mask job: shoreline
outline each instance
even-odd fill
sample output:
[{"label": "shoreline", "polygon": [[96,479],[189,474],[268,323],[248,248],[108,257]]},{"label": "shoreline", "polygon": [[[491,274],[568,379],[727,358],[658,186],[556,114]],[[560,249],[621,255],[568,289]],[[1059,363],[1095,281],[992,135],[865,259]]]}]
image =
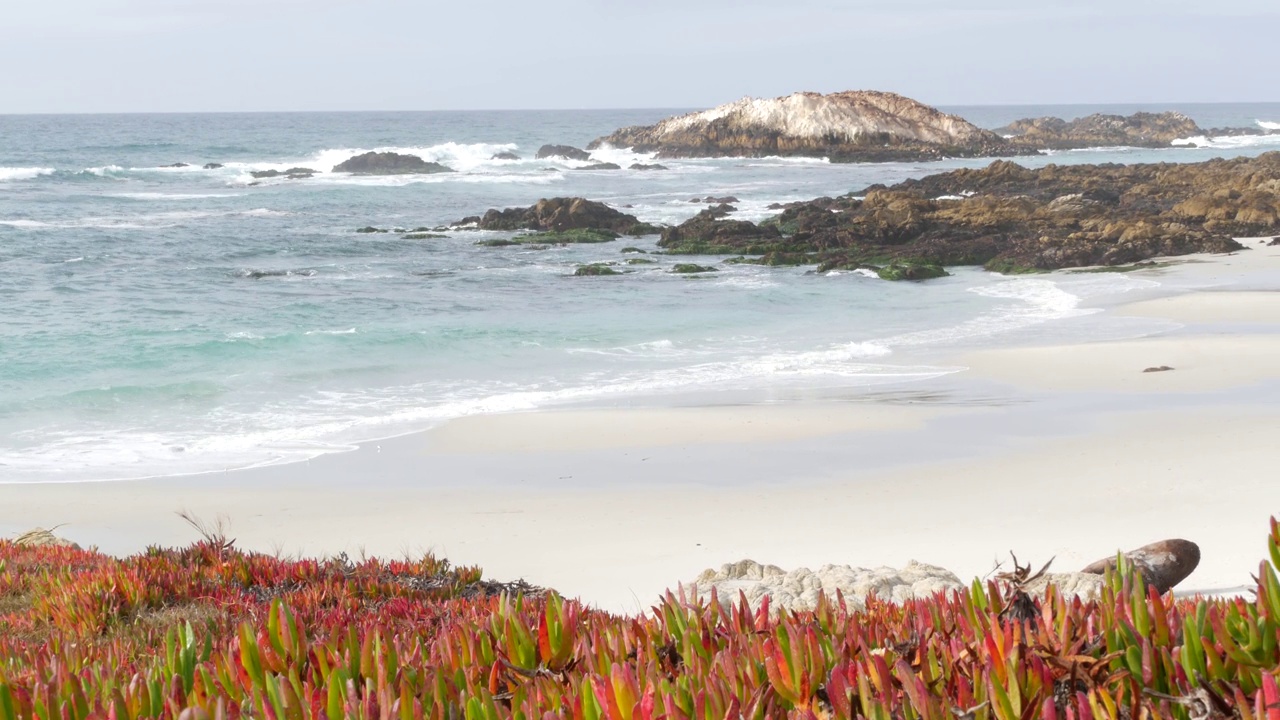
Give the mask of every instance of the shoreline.
[{"label": "shoreline", "polygon": [[[1265,481],[1279,456],[1269,440],[1280,423],[1280,377],[1267,361],[1280,355],[1280,291],[1280,248],[1260,249],[1157,271],[1175,294],[1112,306],[1108,312],[1166,319],[1183,327],[1155,337],[1062,346],[1023,346],[979,351],[959,360],[970,369],[935,384],[930,398],[817,402],[679,407],[590,407],[470,416],[306,461],[225,472],[125,481],[0,486],[5,505],[23,512],[0,514],[0,534],[64,524],[61,535],[118,555],[140,551],[149,544],[179,545],[196,538],[174,512],[185,509],[208,521],[224,515],[241,547],[267,552],[398,555],[429,550],[503,581],[521,577],[613,611],[644,611],[662,591],[711,567],[748,558],[785,567],[904,565],[910,559],[945,566],[967,580],[984,574],[1009,550],[1062,571],[1166,537],[1186,537],[1204,548],[1203,565],[1178,591],[1214,591],[1246,584],[1279,492]],[[1171,372],[1142,374],[1151,363],[1175,366]]]}]

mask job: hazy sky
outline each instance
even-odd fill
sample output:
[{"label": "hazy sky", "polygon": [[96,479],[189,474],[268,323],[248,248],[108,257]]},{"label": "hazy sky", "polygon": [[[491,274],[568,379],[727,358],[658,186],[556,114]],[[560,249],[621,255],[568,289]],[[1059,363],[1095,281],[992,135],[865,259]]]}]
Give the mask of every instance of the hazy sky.
[{"label": "hazy sky", "polygon": [[1280,62],[1280,3],[1275,0],[480,0],[42,0],[5,0],[0,18],[0,112],[66,112],[681,107],[711,106],[746,95],[773,96],[800,90],[887,89],[934,104],[1280,101],[1275,69]]}]

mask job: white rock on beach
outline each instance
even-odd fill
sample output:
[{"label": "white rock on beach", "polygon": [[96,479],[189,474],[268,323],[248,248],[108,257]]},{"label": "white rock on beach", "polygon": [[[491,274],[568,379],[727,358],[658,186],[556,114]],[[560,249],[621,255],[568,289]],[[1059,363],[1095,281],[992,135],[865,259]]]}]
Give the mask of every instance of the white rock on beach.
[{"label": "white rock on beach", "polygon": [[[805,567],[790,571],[749,560],[744,560],[704,571],[694,581],[681,584],[687,598],[709,601],[713,588],[720,603],[727,607],[737,603],[743,593],[752,608],[758,608],[766,594],[773,610],[805,611],[815,609],[820,592],[832,600],[841,592],[851,608],[864,609],[867,598],[874,593],[880,599],[898,603],[967,587],[954,573],[943,568],[914,561],[899,569],[889,567],[857,568],[846,565],[825,565],[815,572]],[[1104,582],[1103,576],[1089,573],[1051,573],[1027,585],[1029,594],[1042,597],[1049,582],[1057,587],[1060,595],[1067,598],[1078,597],[1086,602],[1099,596]]]},{"label": "white rock on beach", "polygon": [[879,598],[899,603],[915,598],[931,596],[935,593],[959,589],[965,586],[955,574],[943,568],[912,561],[902,568],[856,568],[846,565],[825,565],[817,571],[801,568],[789,572],[772,565],[763,565],[751,560],[745,560],[725,565],[718,570],[708,569],[692,582],[682,586],[687,596],[709,599],[713,588],[721,604],[728,606],[737,602],[743,592],[751,606],[758,607],[763,597],[769,595],[772,608],[802,611],[815,609],[820,592],[833,600],[839,590],[851,607],[863,608],[868,597],[873,593]]}]

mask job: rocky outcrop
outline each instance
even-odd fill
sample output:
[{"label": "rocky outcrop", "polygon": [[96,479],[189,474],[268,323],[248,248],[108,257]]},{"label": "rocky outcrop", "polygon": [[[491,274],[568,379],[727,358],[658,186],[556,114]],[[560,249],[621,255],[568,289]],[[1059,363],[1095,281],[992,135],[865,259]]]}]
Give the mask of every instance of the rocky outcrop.
[{"label": "rocky outcrop", "polygon": [[713,588],[719,602],[727,607],[739,602],[741,592],[753,608],[757,608],[765,596],[770,597],[770,607],[774,610],[804,611],[815,609],[820,593],[833,601],[840,592],[851,607],[864,608],[868,597],[874,594],[880,599],[900,603],[917,598],[926,598],[936,593],[962,589],[964,585],[956,575],[942,568],[912,561],[902,568],[856,568],[845,565],[825,565],[816,572],[802,567],[789,572],[772,565],[764,565],[748,559],[736,563],[725,564],[719,570],[707,569],[692,582],[681,585],[687,596],[709,602]]},{"label": "rocky outcrop", "polygon": [[1233,237],[1272,237],[1280,226],[1280,152],[1256,157],[1182,164],[1048,166],[1034,171],[1004,160],[980,169],[948,172],[890,186],[876,186],[842,197],[792,204],[779,215],[758,224],[729,219],[708,211],[664,232],[659,245],[673,254],[760,255],[743,261],[773,264],[821,264],[826,268],[917,263],[940,265],[980,265],[1003,272],[1023,272],[1096,265],[1125,265],[1154,257],[1240,250]]},{"label": "rocky outcrop", "polygon": [[482,216],[465,218],[455,225],[468,225],[474,223],[479,229],[508,231],[523,230],[548,231],[565,231],[579,229],[607,230],[630,235],[641,235],[657,232],[657,228],[641,222],[634,216],[620,212],[602,203],[579,198],[552,198],[539,200],[534,206],[501,210],[491,209]]},{"label": "rocky outcrop", "polygon": [[622,169],[620,165],[613,163],[603,162],[605,163],[596,163],[578,168],[578,170],[589,170],[593,171],[604,170],[620,170]]},{"label": "rocky outcrop", "polygon": [[[1161,594],[1166,593],[1191,574],[1197,567],[1201,557],[1200,549],[1195,543],[1181,539],[1170,539],[1150,544],[1121,554],[1129,567],[1140,574],[1146,584]],[[1083,573],[1101,575],[1117,567],[1117,556],[1112,556],[1093,563],[1083,569]]]},{"label": "rocky outcrop", "polygon": [[586,161],[590,160],[590,154],[583,150],[571,146],[547,144],[541,147],[535,155],[536,159],[557,158],[561,158],[578,161]]},{"label": "rocky outcrop", "polygon": [[1140,112],[1129,116],[1097,114],[1068,121],[1055,117],[1046,117],[1022,119],[994,131],[1017,143],[1036,149],[1071,149],[1114,146],[1147,147],[1169,147],[1174,140],[1203,135],[1207,132],[1188,116],[1175,112],[1154,113]]},{"label": "rocky outcrop", "polygon": [[998,135],[901,95],[873,90],[827,94],[803,92],[772,99],[747,98],[712,109],[669,118],[654,125],[624,128],[590,143],[588,150],[607,145],[654,153],[663,158],[734,156],[795,156],[828,157],[834,162],[920,160],[947,157],[999,156],[1030,152],[1012,145]]},{"label": "rocky outcrop", "polygon": [[208,170],[220,169],[224,167],[224,165],[219,163],[211,163],[204,164],[203,169]]},{"label": "rocky outcrop", "polygon": [[1179,112],[1148,113],[1141,112],[1128,116],[1105,114],[1096,114],[1068,121],[1055,117],[1030,118],[1019,120],[995,131],[1014,144],[1030,150],[1063,150],[1118,146],[1155,148],[1168,147],[1175,141],[1201,137],[1215,137],[1271,134],[1276,132],[1264,127],[1202,128],[1191,118]]},{"label": "rocky outcrop", "polygon": [[334,167],[332,172],[343,172],[358,175],[382,175],[427,174],[453,172],[450,168],[435,162],[428,162],[415,155],[407,155],[390,152],[369,152],[353,157]]},{"label": "rocky outcrop", "polygon": [[515,153],[507,151],[503,151],[495,154],[489,159],[494,160],[514,161],[521,160],[521,156]]}]

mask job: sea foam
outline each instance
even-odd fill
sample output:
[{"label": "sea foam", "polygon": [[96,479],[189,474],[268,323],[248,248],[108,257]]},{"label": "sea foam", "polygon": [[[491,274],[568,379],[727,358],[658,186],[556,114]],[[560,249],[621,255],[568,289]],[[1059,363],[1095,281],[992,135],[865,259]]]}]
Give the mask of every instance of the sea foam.
[{"label": "sea foam", "polygon": [[52,168],[26,167],[0,167],[0,182],[16,181],[33,179],[45,175],[49,175],[55,172]]}]

